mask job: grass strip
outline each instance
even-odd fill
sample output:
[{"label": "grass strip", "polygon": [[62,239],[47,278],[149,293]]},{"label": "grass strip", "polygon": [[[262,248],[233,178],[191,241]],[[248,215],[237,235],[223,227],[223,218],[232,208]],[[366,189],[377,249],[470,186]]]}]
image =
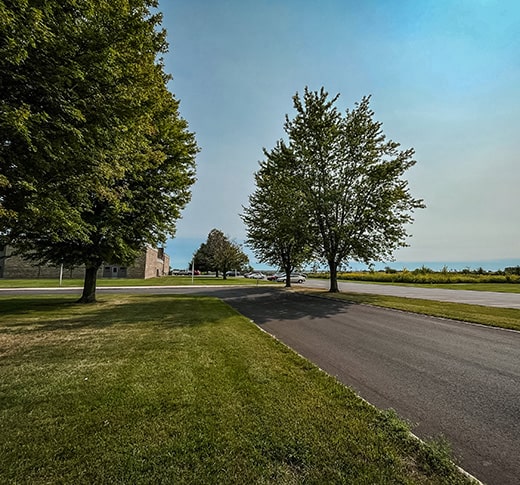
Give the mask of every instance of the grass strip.
[{"label": "grass strip", "polygon": [[[520,293],[520,274],[486,274],[441,272],[423,271],[419,270],[399,272],[347,272],[338,274],[338,280],[360,283],[418,287],[482,291],[488,291],[512,293]],[[325,279],[330,279],[329,273],[315,273],[308,276],[312,278]]]},{"label": "grass strip", "polygon": [[459,290],[480,291],[506,293],[520,293],[520,284],[516,283],[434,283],[428,284],[412,283],[390,282],[365,281],[353,280],[351,282],[358,284],[384,285],[408,287],[427,288],[433,288]]},{"label": "grass strip", "polygon": [[306,293],[325,297],[348,300],[352,302],[377,306],[433,316],[469,322],[508,329],[520,330],[520,310],[516,309],[492,307],[459,303],[445,302],[411,298],[359,293],[331,293],[323,291],[306,291]]},{"label": "grass strip", "polygon": [[[225,281],[222,277],[217,278],[213,276],[195,276],[192,283],[192,276],[166,276],[146,279],[131,279],[123,278],[119,279],[103,278],[97,279],[97,287],[108,286],[182,286],[201,285],[250,285],[273,284],[273,282],[262,280],[257,280],[240,277],[228,277]],[[0,278],[0,288],[42,288],[59,287],[59,279],[4,279]],[[84,283],[82,279],[68,279],[64,278],[62,281],[62,287],[82,287]]]},{"label": "grass strip", "polygon": [[331,377],[265,333],[221,301],[208,297],[111,295],[94,305],[76,305],[70,297],[12,297],[0,299],[3,314],[0,324],[0,482],[8,484],[23,483],[134,483],[217,484],[270,483],[449,484],[469,483],[450,462],[445,447],[423,444],[411,438],[407,426],[392,413],[378,411]]}]

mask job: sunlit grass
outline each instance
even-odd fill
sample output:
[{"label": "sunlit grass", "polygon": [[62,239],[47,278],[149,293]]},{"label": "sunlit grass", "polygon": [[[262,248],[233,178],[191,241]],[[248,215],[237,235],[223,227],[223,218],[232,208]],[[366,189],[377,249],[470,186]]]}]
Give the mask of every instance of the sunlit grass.
[{"label": "sunlit grass", "polygon": [[1,298],[0,343],[0,483],[49,483],[173,483],[178,484],[311,483],[380,484],[397,483],[466,483],[443,453],[411,438],[405,425],[392,414],[377,411],[331,377],[266,334],[221,301],[205,297],[171,296],[104,296],[101,302],[90,305],[75,305],[73,297],[25,297]]},{"label": "sunlit grass", "polygon": [[[246,285],[253,286],[262,284],[273,283],[265,280],[259,280],[249,279],[242,277],[228,277],[225,281],[222,277],[208,276],[189,276],[167,276],[145,279],[113,278],[98,278],[97,282],[97,286],[178,286],[204,285]],[[57,287],[61,284],[58,279],[0,279],[0,288],[44,288]],[[83,279],[68,279],[64,278],[61,283],[63,287],[83,287]]]},{"label": "sunlit grass", "polygon": [[356,281],[351,281],[353,282],[361,284],[374,284],[381,285],[402,286],[407,287],[430,288],[448,289],[455,290],[486,291],[489,292],[514,293],[520,293],[520,283],[456,283],[452,284],[448,283],[435,283],[427,284],[411,283],[389,282],[365,281]]},{"label": "sunlit grass", "polygon": [[322,290],[318,291],[307,290],[307,293],[325,297],[342,299],[358,303],[368,304],[378,306],[434,316],[453,319],[510,329],[520,330],[520,309],[489,307],[459,303],[446,302],[381,295],[345,292],[339,293],[329,293]]},{"label": "sunlit grass", "polygon": [[[371,272],[344,272],[338,274],[338,280],[345,281],[352,281],[363,283],[386,284],[404,286],[466,290],[520,293],[520,275],[512,274],[498,274],[454,272],[435,272],[427,269],[423,270],[384,272],[377,271]],[[328,273],[319,273],[311,276],[319,278],[329,278]]]}]

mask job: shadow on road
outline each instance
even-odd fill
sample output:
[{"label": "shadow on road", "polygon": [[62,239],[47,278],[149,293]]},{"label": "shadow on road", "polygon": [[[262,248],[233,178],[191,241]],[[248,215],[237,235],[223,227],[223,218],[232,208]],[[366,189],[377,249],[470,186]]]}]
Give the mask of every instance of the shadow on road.
[{"label": "shadow on road", "polygon": [[[265,288],[261,288],[233,289],[223,289],[211,292],[211,295],[220,298],[241,313],[259,325],[267,324],[272,321],[290,321],[302,319],[317,319],[326,318],[342,312],[355,303],[332,300],[326,300],[285,289],[275,288]],[[208,295],[207,291],[200,294]]]}]

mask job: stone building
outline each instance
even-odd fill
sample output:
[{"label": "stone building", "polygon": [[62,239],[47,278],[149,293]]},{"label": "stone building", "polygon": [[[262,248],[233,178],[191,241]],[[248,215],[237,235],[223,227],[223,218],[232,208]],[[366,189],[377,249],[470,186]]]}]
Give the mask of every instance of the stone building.
[{"label": "stone building", "polygon": [[[107,264],[103,264],[98,272],[98,278],[130,278],[143,279],[168,275],[170,262],[170,257],[164,252],[164,248],[155,248],[147,247],[131,266],[123,266]],[[0,248],[0,278],[18,279],[59,278],[61,269],[59,266],[41,265],[36,265],[18,256],[13,255],[11,250],[8,245],[7,247]],[[84,267],[81,266],[73,268],[63,268],[63,278],[76,278],[83,279],[85,274]]]}]

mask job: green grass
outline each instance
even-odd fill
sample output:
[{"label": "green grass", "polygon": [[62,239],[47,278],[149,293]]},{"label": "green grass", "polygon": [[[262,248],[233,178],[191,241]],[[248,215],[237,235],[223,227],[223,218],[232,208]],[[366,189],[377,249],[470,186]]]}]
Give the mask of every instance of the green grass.
[{"label": "green grass", "polygon": [[[191,276],[166,276],[146,279],[123,279],[98,278],[97,282],[97,286],[177,286],[192,285],[192,280]],[[213,276],[195,276],[193,279],[193,285],[253,285],[271,283],[265,280],[256,280],[239,277],[228,277],[225,281],[222,277],[217,278]],[[45,279],[0,279],[0,288],[40,288],[59,287],[59,279]],[[65,279],[62,280],[62,286],[67,287],[83,287],[83,280],[79,279]]]},{"label": "green grass", "polygon": [[104,296],[102,302],[86,306],[74,304],[72,298],[38,297],[1,298],[0,345],[0,482],[5,484],[82,483],[268,484],[331,483],[360,484],[467,483],[447,458],[444,447],[422,444],[410,437],[407,427],[391,413],[378,411],[322,371],[281,344],[219,300],[206,297],[170,296]]},{"label": "green grass", "polygon": [[[403,271],[384,273],[386,272],[344,272],[338,274],[338,280],[343,281],[352,281],[370,283],[425,287],[431,287],[455,289],[464,289],[484,291],[488,291],[511,292],[520,293],[520,275],[512,274],[500,274],[496,273],[492,274],[484,273],[485,274],[461,272],[435,272],[427,269],[425,270]],[[327,278],[330,276],[326,273],[318,273],[310,276],[320,278]]]},{"label": "green grass", "polygon": [[367,304],[434,316],[470,322],[509,329],[520,330],[520,310],[507,308],[488,307],[477,305],[436,301],[380,295],[357,293],[330,293],[322,291],[306,291],[306,293],[325,297],[342,299],[358,303]]},{"label": "green grass", "polygon": [[360,284],[372,284],[385,285],[410,287],[429,288],[449,289],[456,290],[485,291],[492,292],[515,293],[520,293],[520,284],[516,283],[456,283],[452,284],[448,283],[433,283],[429,284],[411,283],[388,282],[366,281],[351,281]]},{"label": "green grass", "polygon": [[[520,284],[516,283],[461,283],[457,284],[418,284],[412,285],[417,287],[450,289],[459,290],[484,291],[493,292],[516,293],[520,293]],[[402,286],[410,286],[406,284],[402,284]]]}]

